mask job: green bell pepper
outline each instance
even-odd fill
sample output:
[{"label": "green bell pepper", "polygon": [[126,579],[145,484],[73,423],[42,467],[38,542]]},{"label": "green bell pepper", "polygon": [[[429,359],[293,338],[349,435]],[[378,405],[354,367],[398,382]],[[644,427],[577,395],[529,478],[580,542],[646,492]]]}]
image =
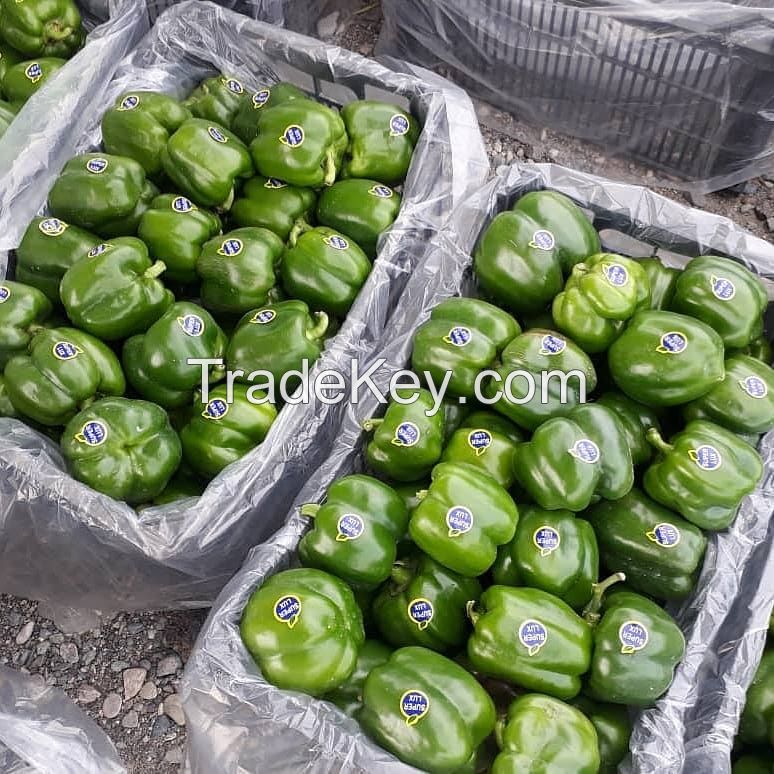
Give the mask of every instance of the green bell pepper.
[{"label": "green bell pepper", "polygon": [[0,374],[11,358],[26,351],[33,336],[42,328],[52,312],[52,305],[43,293],[35,288],[21,283],[0,279]]},{"label": "green bell pepper", "polygon": [[764,433],[774,427],[774,370],[764,362],[748,355],[738,354],[726,358],[724,365],[725,371],[724,378],[705,395],[683,407],[683,416],[688,421],[696,419],[706,419],[736,433]]},{"label": "green bell pepper", "polygon": [[355,670],[345,682],[337,688],[327,694],[323,697],[337,706],[347,715],[357,718],[363,705],[363,691],[365,680],[373,669],[386,663],[393,651],[390,647],[376,640],[367,639],[359,650]]},{"label": "green bell pepper", "polygon": [[620,334],[626,321],[640,308],[647,308],[650,302],[650,291],[647,276],[637,261],[608,253],[595,254],[575,265],[563,291],[555,297],[552,306],[553,319],[557,329],[564,333],[588,353],[598,353],[606,350]]},{"label": "green bell pepper", "polygon": [[203,247],[196,263],[196,270],[201,282],[200,294],[202,305],[215,313],[243,314],[268,302],[276,281],[275,270],[283,253],[284,245],[280,237],[267,229],[249,227],[235,230],[207,242]]},{"label": "green bell pepper", "polygon": [[68,317],[79,328],[105,341],[115,341],[146,331],[174,303],[174,297],[159,279],[166,267],[162,261],[152,262],[145,244],[135,237],[123,237],[97,246],[67,270],[61,281],[60,295]]},{"label": "green bell pepper", "polygon": [[258,131],[257,122],[261,111],[283,103],[299,99],[306,100],[310,97],[291,83],[281,82],[269,87],[265,87],[253,92],[249,99],[242,100],[231,124],[232,131],[248,146],[256,136]]},{"label": "green bell pepper", "polygon": [[520,334],[521,330],[516,320],[507,313],[491,304],[477,299],[467,298],[451,298],[434,307],[429,320],[420,326],[414,336],[412,358],[412,369],[419,374],[427,373],[438,386],[448,379],[447,391],[451,396],[474,397],[476,381],[480,372],[492,365],[498,355],[510,341]]},{"label": "green bell pepper", "polygon": [[760,319],[768,304],[767,293],[759,278],[746,268],[732,260],[714,256],[700,256],[690,261],[678,278],[671,307],[674,311],[697,318],[716,330],[727,348],[743,348],[760,335]]},{"label": "green bell pepper", "polygon": [[618,705],[596,702],[584,696],[580,696],[572,701],[572,705],[578,709],[592,722],[597,734],[600,762],[599,774],[616,774],[619,764],[629,752],[629,743],[632,730],[632,725],[627,712],[621,710]]},{"label": "green bell pepper", "polygon": [[238,183],[254,174],[250,153],[244,144],[229,130],[203,119],[194,118],[184,121],[171,137],[161,153],[161,161],[164,172],[180,191],[189,197],[198,205],[227,211],[234,201]]},{"label": "green bell pepper", "polygon": [[555,191],[544,190],[527,193],[513,205],[513,210],[525,213],[543,229],[548,232],[556,247],[556,253],[564,273],[569,275],[575,265],[590,256],[599,253],[601,249],[599,237],[592,224],[579,207],[569,198]]},{"label": "green bell pepper", "polygon": [[581,687],[581,678],[588,670],[591,658],[592,635],[590,626],[565,603],[552,595],[538,589],[507,587],[493,584],[484,592],[478,605],[470,604],[468,613],[475,630],[468,641],[467,654],[474,668],[483,674],[567,700],[578,694]]},{"label": "green bell pepper", "polygon": [[563,280],[561,264],[553,235],[525,213],[520,211],[506,211],[497,215],[486,229],[474,253],[474,270],[483,291],[499,305],[514,314],[525,315],[539,313],[562,290]]},{"label": "green bell pepper", "polygon": [[689,521],[703,529],[718,530],[727,528],[734,519],[742,499],[754,490],[764,472],[760,457],[754,448],[730,431],[705,420],[693,420],[667,444],[656,429],[648,430],[647,437],[660,454],[645,472],[643,481],[645,490],[650,497],[679,513]]},{"label": "green bell pepper", "polygon": [[20,416],[14,407],[7,392],[4,376],[0,372],[0,417],[20,418]]},{"label": "green bell pepper", "polygon": [[512,540],[499,548],[497,558],[492,568],[493,581],[498,585],[525,586],[541,589],[555,596],[577,610],[583,608],[591,598],[593,584],[598,580],[599,566],[599,554],[596,537],[590,524],[567,510],[548,511],[532,506],[520,505],[516,532]]},{"label": "green bell pepper", "polygon": [[136,228],[142,213],[147,207],[145,200],[149,192],[144,170],[140,164],[132,159],[106,154],[90,153],[74,157],[66,165],[50,191],[48,202],[51,213],[56,217],[106,237],[128,235]]},{"label": "green bell pepper", "polygon": [[[0,86],[8,67],[21,61],[26,58],[22,53],[17,51],[3,41],[2,36],[0,38]],[[0,93],[2,93],[2,89],[0,89]]]},{"label": "green bell pepper", "polygon": [[2,36],[8,44],[21,53],[30,57],[39,56],[69,58],[82,46],[86,35],[78,8],[72,0],[1,0],[0,5],[0,17],[2,17]]},{"label": "green bell pepper", "polygon": [[30,223],[16,251],[16,277],[18,281],[32,286],[42,291],[53,304],[60,305],[59,285],[62,277],[69,268],[102,241],[99,237],[75,226],[72,226],[57,218],[45,217],[37,217]]},{"label": "green bell pepper", "polygon": [[317,227],[299,236],[295,244],[287,247],[282,258],[280,269],[283,287],[288,294],[332,315],[345,317],[371,272],[371,262],[356,243],[330,228]]},{"label": "green bell pepper", "polygon": [[197,279],[196,265],[204,244],[221,232],[221,220],[215,213],[199,208],[187,197],[174,194],[163,194],[154,198],[150,206],[141,218],[138,229],[138,235],[147,245],[152,256],[158,260],[163,260],[167,268],[166,276],[169,280],[184,283],[192,283]]},{"label": "green bell pepper", "polygon": [[297,690],[317,697],[342,686],[355,671],[359,651],[365,640],[362,616],[352,591],[345,582],[325,572],[311,568],[298,568],[284,571],[272,576],[253,592],[244,610],[240,626],[243,643],[268,681],[283,690]]},{"label": "green bell pepper", "polygon": [[469,634],[466,607],[469,600],[478,599],[482,592],[481,585],[477,579],[463,576],[453,572],[421,552],[412,551],[393,566],[390,581],[382,587],[373,602],[373,611],[376,624],[384,640],[397,647],[419,645],[441,652],[456,651],[463,647]]},{"label": "green bell pepper", "polygon": [[[361,423],[366,433],[375,432],[366,449],[366,460],[370,468],[394,480],[404,482],[415,481],[425,478],[440,458],[443,450],[444,420],[442,412],[438,411],[430,416],[425,415],[435,406],[432,396],[427,390],[419,389],[416,401],[405,404],[393,401],[388,406],[383,419],[372,418]],[[408,396],[401,396],[404,401]]]},{"label": "green bell pepper", "polygon": [[317,195],[312,189],[288,185],[279,179],[256,176],[247,181],[241,193],[241,197],[236,200],[230,212],[230,217],[234,224],[240,227],[260,227],[269,229],[284,240],[288,240],[292,232],[302,233],[307,230],[317,203]]},{"label": "green bell pepper", "polygon": [[315,188],[334,184],[347,139],[344,123],[336,111],[311,99],[298,99],[261,110],[256,123],[256,135],[250,144],[250,152],[256,169],[260,175],[277,178],[295,186]]},{"label": "green bell pepper", "polygon": [[490,477],[470,466],[442,463],[433,468],[431,485],[417,507],[413,510],[409,523],[409,535],[419,548],[441,564],[466,577],[479,576],[488,570],[495,561],[498,547],[513,539],[519,517],[518,510],[508,492]]},{"label": "green bell pepper", "polygon": [[[158,382],[150,375],[149,368],[145,360],[143,344],[144,339],[143,335],[137,335],[125,340],[122,351],[122,363],[127,380],[137,394],[150,401],[168,410],[189,408],[194,398],[194,389],[182,390],[171,389]],[[177,427],[181,427],[184,423],[178,423]]]},{"label": "green bell pepper", "polygon": [[61,442],[62,453],[73,476],[94,489],[115,499],[137,504],[149,501],[162,492],[181,462],[181,447],[179,438],[170,425],[166,411],[150,402],[116,397],[102,399],[92,404],[73,417],[64,430]]},{"label": "green bell pepper", "polygon": [[181,466],[167,484],[163,491],[152,500],[152,504],[157,506],[170,504],[183,499],[194,497],[198,498],[202,495],[204,488],[200,480],[182,464]]},{"label": "green bell pepper", "polygon": [[[531,329],[514,338],[503,351],[501,357],[502,364],[494,368],[499,378],[491,377],[484,385],[484,394],[487,404],[519,426],[532,431],[549,419],[566,415],[596,388],[597,381],[596,372],[590,359],[577,345],[555,332],[544,329]],[[531,383],[522,377],[511,378],[512,373],[523,370],[532,376]],[[509,388],[513,401],[508,395]]]},{"label": "green bell pepper", "polygon": [[102,117],[102,136],[105,149],[108,153],[131,158],[139,162],[149,177],[157,177],[162,173],[161,155],[170,137],[191,115],[190,111],[177,100],[165,94],[151,91],[134,91],[122,94]]},{"label": "green bell pepper", "polygon": [[668,310],[671,306],[677,281],[681,271],[675,268],[665,266],[659,259],[654,257],[642,259],[638,261],[648,278],[651,291],[650,308],[656,310]]},{"label": "green bell pepper", "polygon": [[594,699],[606,702],[639,706],[649,706],[666,691],[672,681],[674,668],[684,655],[685,642],[682,632],[670,615],[654,602],[639,594],[627,591],[620,591],[604,599],[604,612],[599,620],[598,604],[587,610],[586,616],[593,624],[593,650],[586,691]]},{"label": "green bell pepper", "polygon": [[360,179],[352,179],[340,180],[322,191],[317,206],[317,219],[320,224],[332,228],[355,241],[369,258],[373,260],[376,256],[379,236],[390,227],[397,217],[401,206],[401,196],[391,188],[374,180]]},{"label": "green bell pepper", "polygon": [[34,60],[19,62],[8,67],[2,79],[2,91],[12,106],[18,109],[32,97],[62,67],[67,63],[65,59],[54,57],[45,57]]},{"label": "green bell pepper", "polygon": [[109,347],[89,334],[70,328],[53,328],[39,330],[31,339],[27,354],[16,356],[7,363],[4,374],[8,394],[16,410],[21,414],[45,426],[64,425],[79,411],[100,395],[123,396],[126,385],[119,361]]},{"label": "green bell pepper", "polygon": [[584,512],[583,516],[590,522],[595,531],[602,561],[609,570],[625,572],[628,584],[635,590],[663,600],[684,599],[694,588],[706,549],[707,541],[701,530],[675,513],[664,508],[636,488],[616,502],[600,502]]},{"label": "green bell pepper", "polygon": [[652,409],[637,402],[618,392],[606,392],[599,397],[596,402],[608,408],[614,412],[624,432],[634,465],[640,465],[650,460],[654,453],[654,449],[647,439],[646,434],[650,428],[655,428],[660,431],[661,427],[658,417]]},{"label": "green bell pepper", "polygon": [[[0,138],[1,138],[15,118],[18,109],[16,106],[4,101],[0,100]],[[0,76],[0,84],[2,80]]]},{"label": "green bell pepper", "polygon": [[405,533],[408,522],[408,512],[401,497],[387,485],[370,476],[350,475],[337,480],[329,487],[324,505],[306,504],[301,506],[300,514],[314,518],[312,528],[301,540],[298,547],[299,556],[303,564],[328,571],[357,588],[374,588],[389,577],[397,555],[397,542]]},{"label": "green bell pepper", "polygon": [[259,370],[269,372],[278,383],[289,371],[299,371],[306,360],[310,368],[319,357],[324,345],[324,337],[328,327],[328,316],[323,312],[317,312],[312,316],[307,305],[301,301],[289,300],[267,305],[257,310],[249,312],[240,320],[229,343],[226,355],[228,370],[233,372],[242,371],[241,375],[237,374],[237,380],[248,380],[252,373]]},{"label": "green bell pepper", "polygon": [[496,718],[495,704],[485,690],[465,668],[441,655],[423,647],[406,647],[395,651],[386,663],[373,669],[366,679],[363,692],[363,708],[358,719],[365,732],[380,745],[404,762],[434,774],[452,774],[461,770],[469,771],[479,747],[494,729]]},{"label": "green bell pepper", "polygon": [[507,716],[499,721],[495,733],[501,752],[496,758],[491,769],[491,774],[522,774],[526,772],[550,772],[554,774],[597,774],[600,767],[600,754],[595,726],[581,711],[555,698],[538,694],[523,694],[509,706]]},{"label": "green bell pepper", "polygon": [[774,358],[774,352],[771,344],[763,334],[753,340],[750,344],[739,352],[727,351],[727,356],[734,354],[746,354],[770,366]]},{"label": "green bell pepper", "polygon": [[618,339],[611,346],[608,353],[608,362],[611,375],[620,389],[633,400],[652,406],[671,406],[689,402],[705,394],[724,378],[723,349],[721,337],[708,325],[691,317],[670,312],[652,310],[638,312]]},{"label": "green bell pepper", "polygon": [[739,727],[739,735],[741,740],[748,744],[756,744],[774,746],[774,650],[770,649],[765,651],[752,682],[748,689],[747,696]]},{"label": "green bell pepper", "polygon": [[276,407],[268,401],[260,403],[247,399],[247,386],[235,384],[231,391],[233,400],[229,403],[229,390],[225,385],[219,386],[208,392],[207,402],[197,400],[194,405],[195,412],[192,418],[180,431],[184,459],[190,468],[206,479],[213,479],[226,467],[246,455],[264,440],[277,415]]},{"label": "green bell pepper", "polygon": [[208,78],[197,86],[183,103],[194,117],[216,123],[223,127],[231,128],[237,114],[242,106],[249,103],[249,95],[240,80],[226,75]]},{"label": "green bell pepper", "polygon": [[348,144],[342,171],[342,177],[372,179],[389,186],[399,185],[404,181],[409,169],[415,146],[419,138],[420,128],[414,117],[392,104],[369,100],[358,100],[343,106],[341,113],[346,129]]}]

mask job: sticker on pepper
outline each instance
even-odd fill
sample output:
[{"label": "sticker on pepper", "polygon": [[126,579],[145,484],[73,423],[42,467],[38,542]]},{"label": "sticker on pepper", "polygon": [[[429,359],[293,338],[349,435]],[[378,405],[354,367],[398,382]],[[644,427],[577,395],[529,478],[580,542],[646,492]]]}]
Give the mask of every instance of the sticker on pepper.
[{"label": "sticker on pepper", "polygon": [[276,178],[268,178],[264,184],[264,187],[268,189],[281,189],[287,187],[287,184],[280,180]]},{"label": "sticker on pepper", "polygon": [[270,89],[262,89],[252,94],[252,104],[254,109],[261,109],[268,101],[270,97],[271,93]]},{"label": "sticker on pepper", "polygon": [[472,529],[474,518],[472,512],[467,508],[463,506],[454,506],[447,511],[446,518],[446,523],[448,527],[448,536],[452,538],[462,535],[468,532]]},{"label": "sticker on pepper", "polygon": [[230,411],[227,402],[221,399],[213,399],[207,403],[202,415],[205,419],[216,420],[222,419]]},{"label": "sticker on pepper", "polygon": [[113,246],[108,243],[101,243],[93,248],[87,253],[87,257],[93,258],[98,256],[102,254],[108,250],[108,249]]},{"label": "sticker on pepper", "polygon": [[376,185],[369,189],[368,194],[381,198],[391,198],[393,195],[393,190],[387,186],[383,185]]},{"label": "sticker on pepper", "polygon": [[628,282],[629,276],[625,267],[617,263],[611,264],[603,264],[603,272],[608,282],[615,287],[624,287]]},{"label": "sticker on pepper", "polygon": [[222,256],[231,257],[237,256],[243,251],[243,243],[241,240],[234,238],[224,240],[221,246],[218,250],[217,253]]},{"label": "sticker on pepper", "polygon": [[566,347],[566,341],[560,337],[548,334],[541,339],[541,347],[538,354],[547,355],[554,355],[562,353]]},{"label": "sticker on pepper", "polygon": [[174,211],[180,213],[186,213],[197,209],[195,205],[187,198],[182,196],[178,196],[172,201],[171,206]]},{"label": "sticker on pepper", "polygon": [[348,248],[349,244],[347,240],[343,237],[338,235],[332,235],[324,237],[323,241],[329,246],[335,249],[340,250],[344,250]]},{"label": "sticker on pepper", "polygon": [[579,439],[568,451],[572,456],[581,461],[590,464],[598,462],[600,458],[600,452],[598,446],[591,439]]},{"label": "sticker on pepper", "polygon": [[108,168],[109,164],[108,160],[101,157],[92,158],[87,161],[86,166],[87,171],[93,174],[101,174]]},{"label": "sticker on pepper", "polygon": [[228,90],[235,94],[243,94],[244,90],[243,86],[240,81],[234,78],[223,78],[222,80],[224,84]]},{"label": "sticker on pepper", "polygon": [[647,645],[649,638],[649,634],[647,628],[639,622],[635,621],[625,621],[619,629],[618,636],[621,646],[621,654],[632,654],[643,649]]},{"label": "sticker on pepper", "polygon": [[177,321],[180,326],[186,335],[193,337],[198,337],[202,335],[204,331],[204,321],[197,315],[193,314],[189,314],[182,317],[178,317]]},{"label": "sticker on pepper", "polygon": [[393,446],[408,447],[415,445],[418,441],[420,437],[420,431],[416,424],[412,422],[403,422],[396,428],[394,437],[392,441]]},{"label": "sticker on pepper", "polygon": [[75,435],[75,440],[79,443],[85,444],[92,447],[96,447],[102,445],[107,440],[108,434],[108,430],[106,425],[99,421],[90,421],[84,424],[80,432]]},{"label": "sticker on pepper", "polygon": [[670,523],[659,523],[650,531],[646,533],[646,537],[651,541],[664,548],[670,548],[676,546],[680,541],[681,537],[680,530]]},{"label": "sticker on pepper", "polygon": [[689,450],[689,455],[694,462],[702,469],[708,471],[714,471],[721,467],[722,461],[722,457],[718,449],[713,446],[708,444],[704,444],[693,450]]},{"label": "sticker on pepper", "polygon": [[31,62],[27,67],[24,72],[25,75],[33,84],[38,82],[42,77],[42,68],[38,62]]},{"label": "sticker on pepper", "polygon": [[443,339],[444,342],[451,344],[457,347],[463,347],[469,343],[472,337],[471,330],[463,326],[454,326]]},{"label": "sticker on pepper", "polygon": [[767,384],[757,376],[751,375],[740,381],[739,382],[740,387],[752,398],[761,399],[767,396],[768,392]]},{"label": "sticker on pepper", "polygon": [[0,284],[0,303],[4,303],[10,298],[11,294],[11,290],[6,286]]},{"label": "sticker on pepper", "polygon": [[287,625],[290,629],[294,628],[301,614],[301,601],[296,595],[286,595],[278,599],[275,603],[273,611],[276,620]]},{"label": "sticker on pepper", "polygon": [[468,445],[475,451],[476,456],[481,456],[492,443],[492,436],[487,430],[477,429],[472,431],[468,434],[467,441]]},{"label": "sticker on pepper", "polygon": [[540,229],[533,233],[532,239],[529,243],[529,246],[536,249],[547,251],[554,249],[555,245],[555,239],[553,233],[545,229]]},{"label": "sticker on pepper", "polygon": [[120,111],[129,111],[134,109],[138,107],[140,103],[140,97],[136,95],[126,95],[121,101],[117,108]]},{"label": "sticker on pepper", "polygon": [[344,542],[357,539],[363,534],[365,525],[362,517],[357,514],[352,513],[348,513],[343,515],[338,519],[336,541],[340,542]]},{"label": "sticker on pepper", "polygon": [[255,313],[249,323],[260,324],[267,324],[272,322],[276,317],[276,311],[269,309],[263,309]]},{"label": "sticker on pepper", "polygon": [[680,354],[686,350],[688,341],[686,336],[682,332],[676,331],[670,331],[662,335],[660,339],[660,345],[656,348],[656,352],[668,354]]},{"label": "sticker on pepper", "polygon": [[44,235],[54,237],[60,236],[68,228],[68,224],[56,218],[47,218],[39,223],[39,229]]},{"label": "sticker on pepper", "polygon": [[413,689],[405,692],[401,697],[400,702],[400,712],[404,716],[407,726],[414,726],[429,712],[430,704],[430,700],[424,692]]},{"label": "sticker on pepper", "polygon": [[559,547],[561,541],[560,534],[557,530],[549,526],[545,525],[535,530],[532,539],[535,546],[539,549],[541,557],[547,557]]},{"label": "sticker on pepper", "polygon": [[83,352],[81,348],[70,342],[66,341],[61,341],[54,344],[52,351],[55,358],[62,361],[68,361],[73,359]]},{"label": "sticker on pepper", "polygon": [[396,137],[406,135],[408,132],[410,127],[410,123],[406,116],[399,114],[395,114],[390,119],[389,125],[390,129],[390,136]]},{"label": "sticker on pepper", "polygon": [[548,634],[547,628],[540,621],[533,619],[527,619],[520,624],[518,631],[518,637],[520,642],[527,650],[530,657],[536,655],[547,642]]},{"label": "sticker on pepper", "polygon": [[714,296],[720,300],[725,301],[731,300],[735,297],[736,289],[734,284],[729,278],[714,276],[713,274],[710,278],[712,292]]},{"label": "sticker on pepper", "polygon": [[222,131],[216,127],[210,125],[207,130],[210,137],[217,142],[222,144],[226,143],[228,138],[224,135]]},{"label": "sticker on pepper", "polygon": [[303,127],[296,125],[289,125],[284,131],[280,138],[279,137],[281,143],[291,148],[296,148],[301,146],[305,140]]},{"label": "sticker on pepper", "polygon": [[408,603],[407,610],[408,616],[411,621],[415,623],[420,631],[426,630],[432,620],[434,613],[434,609],[432,603],[428,600],[424,598],[417,598]]}]

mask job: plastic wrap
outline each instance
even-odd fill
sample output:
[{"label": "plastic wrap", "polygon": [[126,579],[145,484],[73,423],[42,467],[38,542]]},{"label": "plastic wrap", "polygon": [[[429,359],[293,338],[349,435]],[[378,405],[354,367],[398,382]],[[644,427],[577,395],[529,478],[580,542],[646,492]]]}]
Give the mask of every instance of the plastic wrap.
[{"label": "plastic wrap", "polygon": [[61,691],[41,683],[31,676],[0,666],[0,771],[4,774],[127,774],[113,744],[101,729]]},{"label": "plastic wrap", "polygon": [[[253,550],[242,569],[223,590],[204,625],[185,670],[182,691],[188,722],[188,759],[193,773],[287,770],[313,772],[361,771],[370,773],[413,771],[368,740],[355,722],[330,704],[299,693],[281,691],[265,682],[241,642],[238,626],[248,596],[265,578],[293,564],[298,541],[309,525],[297,512],[304,502],[320,502],[332,480],[363,468],[361,421],[382,411],[370,393],[357,406],[349,406],[335,444],[324,464],[308,481],[289,510],[285,525],[271,539]],[[470,254],[481,231],[491,218],[530,190],[551,188],[567,195],[592,214],[605,248],[622,250],[622,239],[629,242],[628,254],[641,257],[659,252],[673,263],[704,252],[733,256],[767,277],[774,275],[774,247],[735,226],[730,220],[686,207],[639,187],[615,183],[550,164],[503,169],[497,177],[455,212],[449,231],[426,249],[427,255],[407,285],[375,356],[386,360],[375,381],[384,389],[393,371],[409,364],[413,333],[437,303],[451,296],[468,294],[473,287]],[[764,481],[744,505],[732,529],[712,536],[696,592],[675,614],[689,645],[671,688],[654,708],[640,714],[635,727],[628,770],[644,773],[681,772],[685,757],[683,743],[689,710],[699,707],[700,692],[695,679],[727,619],[749,632],[750,621],[732,621],[730,614],[751,549],[762,544],[770,512],[774,471],[774,431],[760,443],[767,469]],[[731,677],[724,689],[740,695],[740,688]]]},{"label": "plastic wrap", "polygon": [[598,144],[605,155],[620,154],[643,161],[647,166],[688,181],[681,186],[704,194],[774,170],[774,8],[769,0],[691,0],[638,0],[631,2],[588,0],[382,0],[385,21],[377,50],[441,71],[470,90],[472,94],[514,114],[519,119]]},{"label": "plastic wrap", "polygon": [[[201,498],[135,511],[67,477],[57,448],[16,420],[0,420],[0,590],[62,606],[108,610],[208,605],[242,562],[249,548],[275,531],[300,487],[325,458],[336,437],[345,405],[322,404],[314,395],[309,403],[284,407],[263,444],[215,478]],[[243,79],[247,85],[284,78],[329,99],[346,101],[368,95],[408,104],[424,126],[405,185],[401,213],[391,230],[382,239],[372,273],[338,334],[332,339],[311,374],[334,368],[349,377],[351,360],[362,361],[371,354],[425,243],[432,240],[453,209],[487,178],[488,162],[471,102],[464,93],[433,75],[399,63],[393,69],[338,48],[252,20],[212,4],[195,0],[167,10],[134,53],[122,63],[101,104],[106,105],[128,89],[158,89],[181,96],[204,78],[223,70]],[[98,144],[101,110],[95,109],[74,150],[79,153]],[[17,244],[27,223],[11,217],[10,229],[1,235]]]}]

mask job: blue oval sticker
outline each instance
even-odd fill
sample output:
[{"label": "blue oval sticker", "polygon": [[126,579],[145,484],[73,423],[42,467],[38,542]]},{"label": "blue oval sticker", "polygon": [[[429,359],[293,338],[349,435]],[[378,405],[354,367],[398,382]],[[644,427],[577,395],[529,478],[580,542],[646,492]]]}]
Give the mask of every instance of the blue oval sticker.
[{"label": "blue oval sticker", "polygon": [[89,421],[83,425],[81,431],[75,435],[75,440],[80,443],[93,447],[101,446],[107,440],[108,434],[108,430],[106,425],[99,421]]},{"label": "blue oval sticker", "polygon": [[299,619],[301,612],[301,602],[300,598],[294,595],[286,595],[279,598],[275,603],[273,612],[276,620],[287,625],[291,630],[295,626]]},{"label": "blue oval sticker", "polygon": [[520,624],[518,631],[518,637],[520,642],[527,650],[527,654],[531,657],[537,654],[540,650],[546,644],[548,636],[548,631],[545,625],[541,622],[535,619],[527,619]]},{"label": "blue oval sticker", "polygon": [[453,538],[464,534],[468,532],[472,529],[474,521],[473,513],[467,507],[461,506],[453,506],[447,511],[446,518],[446,522],[448,529],[448,536]]},{"label": "blue oval sticker", "polygon": [[357,539],[364,533],[364,521],[360,515],[352,513],[346,513],[339,518],[337,524],[337,530],[336,541],[340,542],[344,542]]}]

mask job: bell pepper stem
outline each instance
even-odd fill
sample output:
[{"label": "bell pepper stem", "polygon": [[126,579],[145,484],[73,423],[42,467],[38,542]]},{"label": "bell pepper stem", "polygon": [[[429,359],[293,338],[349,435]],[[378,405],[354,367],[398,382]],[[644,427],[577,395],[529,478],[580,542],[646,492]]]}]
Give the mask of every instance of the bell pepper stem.
[{"label": "bell pepper stem", "polygon": [[466,614],[468,618],[474,627],[479,619],[481,615],[475,608],[476,604],[476,600],[469,600],[466,604]]},{"label": "bell pepper stem", "polygon": [[427,489],[422,489],[424,490],[420,490],[415,493],[415,498],[420,502],[426,498],[429,492]]},{"label": "bell pepper stem", "polygon": [[503,737],[506,725],[507,725],[507,717],[502,715],[497,718],[495,725],[494,734],[496,743],[499,749],[503,749]]},{"label": "bell pepper stem", "polygon": [[361,424],[362,429],[366,432],[371,432],[377,428],[378,426],[382,424],[384,420],[380,418],[372,418],[370,419],[364,420]]},{"label": "bell pepper stem", "polygon": [[47,41],[59,41],[64,40],[71,35],[74,31],[72,27],[62,27],[60,21],[51,21],[44,25],[44,36]]},{"label": "bell pepper stem", "polygon": [[312,226],[303,218],[298,218],[295,222],[293,227],[290,232],[288,239],[290,247],[295,247],[299,236],[311,230]]},{"label": "bell pepper stem", "polygon": [[398,593],[408,586],[413,576],[413,574],[409,566],[404,561],[398,561],[393,564],[391,572],[391,579],[397,588],[396,593]]},{"label": "bell pepper stem", "polygon": [[213,366],[210,375],[210,383],[213,384],[219,382],[225,378],[227,371],[225,364],[221,365],[217,365]]},{"label": "bell pepper stem", "polygon": [[28,327],[27,331],[31,339],[41,331],[45,330],[45,326],[41,325],[37,323],[33,323]]},{"label": "bell pepper stem", "polygon": [[315,326],[308,330],[306,334],[307,338],[312,341],[318,340],[324,336],[329,326],[329,318],[327,314],[323,312],[318,312],[314,314],[316,321]]},{"label": "bell pepper stem", "polygon": [[231,208],[234,202],[235,198],[235,192],[233,186],[228,197],[220,206],[215,208],[217,210],[220,212],[228,212]]},{"label": "bell pepper stem", "polygon": [[598,583],[593,584],[592,589],[592,598],[584,609],[582,614],[584,619],[591,625],[596,625],[601,617],[600,612],[604,595],[608,589],[616,583],[626,581],[626,576],[623,572],[618,572]]},{"label": "bell pepper stem", "polygon": [[671,452],[673,448],[673,446],[665,441],[655,427],[650,427],[646,433],[646,438],[649,443],[660,452],[665,455]]},{"label": "bell pepper stem", "polygon": [[575,265],[572,270],[572,274],[578,276],[588,273],[588,266],[582,262]]},{"label": "bell pepper stem", "polygon": [[144,277],[147,279],[153,279],[157,278],[166,271],[166,264],[162,261],[156,261],[153,265],[144,272]]},{"label": "bell pepper stem", "polygon": [[319,504],[307,503],[300,506],[299,511],[300,515],[311,518],[315,517],[319,511],[321,507]]},{"label": "bell pepper stem", "polygon": [[332,186],[336,179],[336,167],[334,154],[333,150],[329,149],[326,154],[324,162],[324,168],[325,172],[324,181],[324,186]]}]

